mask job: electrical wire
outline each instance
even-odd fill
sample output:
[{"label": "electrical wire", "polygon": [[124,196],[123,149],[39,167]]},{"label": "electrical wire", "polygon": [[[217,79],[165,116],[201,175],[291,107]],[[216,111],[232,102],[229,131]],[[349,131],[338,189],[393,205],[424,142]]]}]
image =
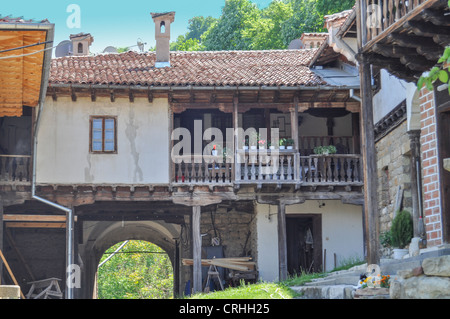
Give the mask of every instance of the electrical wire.
[{"label": "electrical wire", "polygon": [[33,44],[20,47],[12,48],[10,49],[0,50],[0,54],[1,53],[12,51],[19,50],[25,48],[36,46],[44,44],[53,43],[53,41],[48,41],[44,42],[40,42]]},{"label": "electrical wire", "polygon": [[9,59],[18,58],[33,55],[44,51],[53,50],[51,49],[56,48],[56,46],[54,46],[52,47],[40,50],[30,53],[19,55],[14,56],[0,57],[0,60]]}]

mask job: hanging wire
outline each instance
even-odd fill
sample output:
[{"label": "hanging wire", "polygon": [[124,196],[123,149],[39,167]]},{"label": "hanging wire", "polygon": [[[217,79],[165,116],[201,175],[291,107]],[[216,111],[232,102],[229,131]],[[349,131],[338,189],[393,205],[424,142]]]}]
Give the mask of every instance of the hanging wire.
[{"label": "hanging wire", "polygon": [[45,42],[40,42],[33,44],[19,47],[2,50],[0,50],[0,53],[8,52],[18,50],[25,48],[36,46],[44,44],[53,43],[53,41],[47,41]]},{"label": "hanging wire", "polygon": [[9,59],[18,58],[33,55],[44,51],[53,50],[51,49],[56,48],[56,46],[54,46],[52,47],[40,50],[30,53],[18,55],[13,56],[1,57],[0,56],[0,60]]}]

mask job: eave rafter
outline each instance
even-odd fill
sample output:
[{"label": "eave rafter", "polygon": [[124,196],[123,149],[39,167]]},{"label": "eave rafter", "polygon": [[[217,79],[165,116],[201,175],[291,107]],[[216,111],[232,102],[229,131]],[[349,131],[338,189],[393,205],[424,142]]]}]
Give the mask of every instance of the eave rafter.
[{"label": "eave rafter", "polygon": [[371,64],[385,68],[394,75],[405,80],[412,82],[416,82],[421,75],[436,65],[446,46],[450,45],[450,17],[448,10],[443,4],[438,2],[433,6],[409,15],[406,20],[401,21],[380,34],[364,46],[363,51],[368,57]]}]

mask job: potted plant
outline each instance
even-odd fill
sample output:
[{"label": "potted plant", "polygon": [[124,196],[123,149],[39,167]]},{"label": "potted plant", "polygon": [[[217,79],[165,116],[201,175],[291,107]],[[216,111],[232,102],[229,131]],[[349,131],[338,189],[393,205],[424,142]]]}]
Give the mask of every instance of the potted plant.
[{"label": "potted plant", "polygon": [[404,255],[408,254],[408,249],[404,249],[410,242],[413,237],[413,223],[411,215],[408,211],[404,210],[398,212],[393,221],[390,233],[391,235],[392,246],[394,247],[394,259],[402,259]]},{"label": "potted plant", "polygon": [[286,146],[286,139],[284,138],[280,138],[279,141],[279,148],[280,150],[284,150]]},{"label": "potted plant", "polygon": [[288,138],[287,140],[286,138],[286,145],[287,149],[293,149],[294,141],[292,138]]},{"label": "potted plant", "polygon": [[[255,132],[252,132],[250,136],[249,143],[250,149],[254,150],[258,148],[257,147],[259,140],[259,134]],[[256,143],[256,145],[253,145],[253,143]]]},{"label": "potted plant", "polygon": [[265,149],[266,147],[266,140],[260,139],[258,141],[258,148],[261,149]]},{"label": "potted plant", "polygon": [[330,145],[326,146],[318,146],[314,148],[314,153],[318,155],[324,155],[335,154],[337,151],[336,147],[333,145]]}]

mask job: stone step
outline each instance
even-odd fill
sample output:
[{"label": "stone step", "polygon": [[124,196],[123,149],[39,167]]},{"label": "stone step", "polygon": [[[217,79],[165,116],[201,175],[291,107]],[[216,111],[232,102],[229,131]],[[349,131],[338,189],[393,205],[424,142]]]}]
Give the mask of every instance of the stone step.
[{"label": "stone step", "polygon": [[305,286],[319,286],[340,285],[350,285],[357,286],[360,279],[360,275],[342,275],[338,276],[331,276],[323,278],[320,279],[322,280],[316,280],[305,284]]},{"label": "stone step", "polygon": [[332,285],[328,286],[295,286],[290,288],[302,295],[299,299],[353,299],[353,295],[354,287],[353,285]]}]

